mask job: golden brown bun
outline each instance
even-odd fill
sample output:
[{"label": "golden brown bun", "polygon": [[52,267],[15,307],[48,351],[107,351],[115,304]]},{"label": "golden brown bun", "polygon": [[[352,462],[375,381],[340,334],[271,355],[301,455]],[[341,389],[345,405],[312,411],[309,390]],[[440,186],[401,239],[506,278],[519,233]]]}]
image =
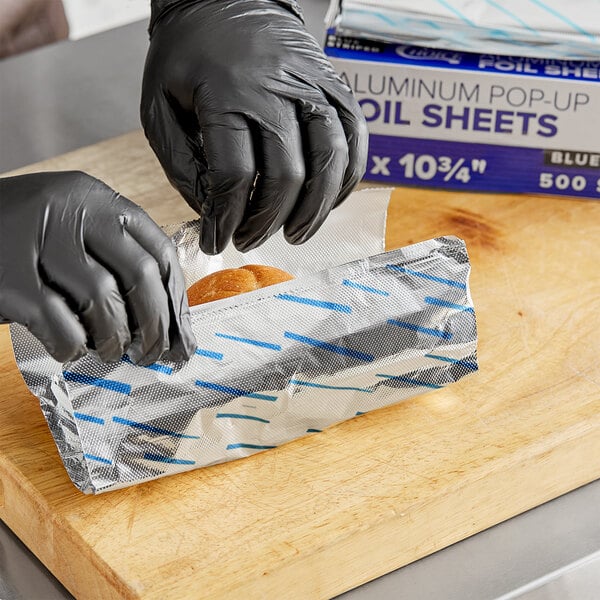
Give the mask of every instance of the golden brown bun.
[{"label": "golden brown bun", "polygon": [[292,275],[278,268],[260,265],[248,265],[235,269],[225,269],[206,276],[194,283],[187,291],[189,305],[192,306],[233,296],[293,279]]}]

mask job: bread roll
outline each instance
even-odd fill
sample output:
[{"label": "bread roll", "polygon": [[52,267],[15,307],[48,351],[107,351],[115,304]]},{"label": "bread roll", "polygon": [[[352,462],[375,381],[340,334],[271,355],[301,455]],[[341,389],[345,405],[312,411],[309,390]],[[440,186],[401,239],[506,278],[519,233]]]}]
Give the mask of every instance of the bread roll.
[{"label": "bread roll", "polygon": [[292,275],[278,268],[260,265],[247,265],[240,268],[232,269],[225,269],[206,276],[194,283],[187,291],[189,305],[192,306],[233,296],[293,279]]}]

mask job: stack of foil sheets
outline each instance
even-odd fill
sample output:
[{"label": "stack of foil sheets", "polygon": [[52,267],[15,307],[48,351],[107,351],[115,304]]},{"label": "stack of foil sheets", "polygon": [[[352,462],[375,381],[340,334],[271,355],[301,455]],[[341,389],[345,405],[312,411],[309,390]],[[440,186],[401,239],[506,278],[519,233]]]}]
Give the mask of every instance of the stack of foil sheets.
[{"label": "stack of foil sheets", "polygon": [[328,18],[330,25],[335,26],[338,34],[399,43],[479,53],[597,61],[600,54],[600,15],[597,0],[573,0],[569,2],[557,0],[422,0],[417,3],[407,0],[332,0]]}]

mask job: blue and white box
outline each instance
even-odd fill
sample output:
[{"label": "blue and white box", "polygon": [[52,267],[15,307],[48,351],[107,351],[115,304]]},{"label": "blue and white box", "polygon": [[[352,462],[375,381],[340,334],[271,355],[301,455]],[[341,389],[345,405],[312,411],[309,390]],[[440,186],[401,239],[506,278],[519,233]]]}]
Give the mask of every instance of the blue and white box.
[{"label": "blue and white box", "polygon": [[351,87],[365,114],[370,130],[369,158],[366,179],[384,182],[462,190],[514,193],[519,192],[600,198],[600,57],[595,61],[569,61],[467,53],[372,41],[336,35],[335,30],[329,30],[325,50],[342,79]]}]

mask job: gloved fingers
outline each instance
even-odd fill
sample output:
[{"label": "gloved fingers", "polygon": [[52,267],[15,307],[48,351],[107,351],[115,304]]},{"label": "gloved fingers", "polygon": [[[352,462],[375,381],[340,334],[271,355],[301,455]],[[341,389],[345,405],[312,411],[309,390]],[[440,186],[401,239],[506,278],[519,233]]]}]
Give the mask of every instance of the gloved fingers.
[{"label": "gloved fingers", "polygon": [[234,243],[237,249],[244,252],[257,247],[283,226],[298,201],[304,184],[306,174],[301,132],[294,105],[286,101],[280,105],[275,114],[269,116],[278,120],[274,123],[260,122],[260,134],[261,158],[258,165],[259,175],[251,202],[246,211],[243,222],[234,234]]},{"label": "gloved fingers", "polygon": [[134,363],[145,365],[156,362],[169,348],[170,309],[168,296],[164,288],[158,264],[152,255],[148,254],[127,231],[128,210],[124,212],[121,216],[121,227],[115,227],[111,222],[108,227],[102,227],[100,223],[86,232],[85,242],[87,251],[111,272],[118,283],[128,311],[132,341],[126,352]]},{"label": "gloved fingers", "polygon": [[202,220],[200,240],[200,249],[207,254],[218,254],[226,247],[242,220],[249,201],[256,176],[256,165],[251,132],[245,118],[237,114],[211,114],[201,107],[199,99],[197,106],[198,118],[201,126],[203,145],[208,161],[208,167],[205,177],[205,197],[201,212]]},{"label": "gloved fingers", "polygon": [[3,316],[11,321],[23,324],[44,346],[50,355],[59,362],[75,361],[87,353],[86,342],[87,336],[83,327],[62,297],[56,292],[39,281],[38,285],[30,287],[26,296],[21,293],[19,298],[10,302],[10,310],[3,309]]},{"label": "gloved fingers", "polygon": [[303,101],[299,102],[300,121],[304,131],[305,145],[305,153],[307,157],[307,178],[302,199],[297,203],[285,224],[285,236],[288,243],[299,244],[305,242],[318,230],[335,204],[340,192],[344,175],[348,164],[348,147],[344,131],[335,109],[327,104],[323,97],[323,104],[318,105]]},{"label": "gloved fingers", "polygon": [[368,153],[368,131],[365,119],[361,109],[349,88],[336,77],[322,86],[326,95],[336,110],[344,130],[347,142],[349,155],[348,165],[345,172],[342,187],[334,206],[337,206],[346,199],[362,178],[366,169]]},{"label": "gloved fingers", "polygon": [[170,350],[163,356],[163,360],[170,360],[176,362],[186,360],[194,353],[196,346],[196,341],[192,330],[184,276],[180,266],[175,248],[172,242],[152,220],[142,210],[130,211],[126,227],[128,231],[137,243],[156,261],[164,287],[167,291],[170,311],[170,325],[169,332]]},{"label": "gloved fingers", "polygon": [[69,301],[88,334],[88,345],[95,348],[102,361],[115,362],[121,358],[131,341],[126,308],[117,284],[113,276],[82,249],[76,253],[68,251],[64,253],[64,247],[53,247],[56,240],[60,241],[60,237],[49,235],[40,260],[45,278],[57,291]]},{"label": "gloved fingers", "polygon": [[200,214],[202,205],[203,197],[201,176],[205,169],[202,159],[202,154],[197,141],[190,137],[186,132],[192,129],[189,124],[182,124],[169,100],[160,89],[153,89],[151,93],[144,89],[141,104],[141,119],[145,134],[150,145],[162,166],[171,184],[176,188],[193,210]]}]

